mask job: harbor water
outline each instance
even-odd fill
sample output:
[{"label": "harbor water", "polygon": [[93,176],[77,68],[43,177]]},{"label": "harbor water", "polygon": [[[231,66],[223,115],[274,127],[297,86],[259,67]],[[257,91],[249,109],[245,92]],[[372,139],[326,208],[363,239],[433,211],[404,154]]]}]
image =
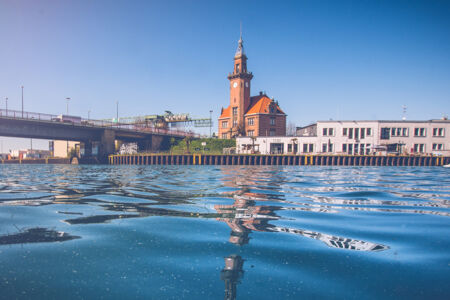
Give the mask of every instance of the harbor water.
[{"label": "harbor water", "polygon": [[439,167],[342,167],[318,166],[146,166],[0,165],[0,299],[444,299],[450,296],[450,169]]}]

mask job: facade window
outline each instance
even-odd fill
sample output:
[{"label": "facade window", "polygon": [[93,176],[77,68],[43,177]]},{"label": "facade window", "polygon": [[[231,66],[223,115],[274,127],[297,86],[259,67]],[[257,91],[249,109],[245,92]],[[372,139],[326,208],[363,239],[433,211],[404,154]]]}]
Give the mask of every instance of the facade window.
[{"label": "facade window", "polygon": [[275,136],[276,131],[274,130],[276,129],[270,129],[269,134],[271,136]]},{"label": "facade window", "polygon": [[360,155],[364,155],[365,151],[364,152],[365,148],[364,146],[366,146],[364,144],[360,144],[360,152],[359,150]]},{"label": "facade window", "polygon": [[247,136],[254,136],[254,130],[249,130],[247,134]]},{"label": "facade window", "polygon": [[236,73],[239,73],[240,71],[240,64],[236,64]]},{"label": "facade window", "polygon": [[371,144],[366,144],[365,153],[367,155],[371,154],[370,153],[370,148]]},{"label": "facade window", "polygon": [[361,138],[362,139],[366,138],[365,137],[365,128],[361,128],[360,132]]},{"label": "facade window", "polygon": [[222,133],[222,139],[227,139],[227,133]]},{"label": "facade window", "polygon": [[353,144],[348,144],[348,154],[353,154]]},{"label": "facade window", "polygon": [[290,153],[292,153],[292,144],[288,144],[288,148],[287,152]]},{"label": "facade window", "polygon": [[343,143],[345,144],[342,144],[342,152],[345,153],[347,152],[347,144]]},{"label": "facade window", "polygon": [[426,135],[426,129],[424,128],[415,128],[414,131],[414,136],[417,137],[425,137]]},{"label": "facade window", "polygon": [[270,119],[270,125],[275,125],[275,119],[276,118],[272,117]]},{"label": "facade window", "polygon": [[359,149],[358,145],[360,144],[354,144],[354,154],[358,154],[359,153]]},{"label": "facade window", "polygon": [[389,134],[393,137],[407,137],[408,135],[408,128],[391,128],[391,133]]},{"label": "facade window", "polygon": [[349,128],[348,134],[348,138],[351,139],[353,139],[353,128]]},{"label": "facade window", "polygon": [[251,125],[249,126],[254,125],[254,118],[249,118],[248,121],[248,125]]},{"label": "facade window", "polygon": [[343,128],[343,133],[342,134],[343,136],[347,136],[348,134],[348,128]]},{"label": "facade window", "polygon": [[222,124],[222,128],[228,128],[228,121],[223,121]]},{"label": "facade window", "polygon": [[233,127],[237,127],[238,123],[236,119],[234,120],[233,121]]},{"label": "facade window", "polygon": [[306,153],[312,153],[314,149],[314,144],[303,144],[303,152]]},{"label": "facade window", "polygon": [[237,112],[238,108],[237,107],[233,107],[232,110],[232,112],[233,116],[237,116]]},{"label": "facade window", "polygon": [[322,152],[327,152],[327,145],[328,144],[324,143],[322,145]]},{"label": "facade window", "polygon": [[432,146],[432,150],[444,150],[443,144],[437,143],[433,143]]},{"label": "facade window", "polygon": [[381,134],[380,139],[387,140],[385,139],[390,139],[390,128],[381,128]]},{"label": "facade window", "polygon": [[323,136],[333,136],[334,134],[334,129],[332,128],[323,128]]},{"label": "facade window", "polygon": [[424,153],[425,151],[425,144],[414,144],[413,148],[414,150],[414,152],[419,153]]},{"label": "facade window", "polygon": [[366,135],[368,136],[372,136],[372,129],[370,128],[366,128]]},{"label": "facade window", "polygon": [[359,133],[360,129],[359,128],[355,128],[355,139],[357,139],[358,141],[359,137]]},{"label": "facade window", "polygon": [[444,128],[433,128],[433,136],[436,137],[442,137],[446,136],[444,134]]}]

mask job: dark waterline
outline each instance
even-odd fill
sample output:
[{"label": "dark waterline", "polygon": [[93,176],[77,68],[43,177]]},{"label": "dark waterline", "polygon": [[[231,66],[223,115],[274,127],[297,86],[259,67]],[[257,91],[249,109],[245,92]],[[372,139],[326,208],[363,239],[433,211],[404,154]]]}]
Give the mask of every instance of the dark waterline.
[{"label": "dark waterline", "polygon": [[0,165],[0,299],[17,299],[141,298],[150,299],[337,299],[441,299],[449,296],[450,260],[450,170],[443,168],[381,167],[320,167],[176,166],[82,166],[60,165]]}]

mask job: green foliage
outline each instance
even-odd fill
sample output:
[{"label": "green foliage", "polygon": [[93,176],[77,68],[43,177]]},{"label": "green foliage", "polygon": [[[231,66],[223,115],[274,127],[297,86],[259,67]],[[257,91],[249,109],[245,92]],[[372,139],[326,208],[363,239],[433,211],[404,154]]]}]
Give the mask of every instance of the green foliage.
[{"label": "green foliage", "polygon": [[[171,147],[170,152],[174,154],[182,154],[187,153],[189,147],[189,153],[219,154],[222,154],[224,148],[235,147],[236,143],[235,139],[227,140],[210,138],[196,139],[195,140],[188,138],[186,138],[180,141],[171,141]],[[202,146],[202,142],[206,142],[206,146]],[[210,150],[204,150],[208,148]]]}]

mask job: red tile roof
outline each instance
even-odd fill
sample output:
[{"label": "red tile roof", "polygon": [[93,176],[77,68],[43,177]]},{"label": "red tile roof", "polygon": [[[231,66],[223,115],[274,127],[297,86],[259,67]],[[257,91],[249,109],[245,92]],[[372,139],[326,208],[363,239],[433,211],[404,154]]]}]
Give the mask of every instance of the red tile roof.
[{"label": "red tile roof", "polygon": [[222,108],[222,112],[219,118],[219,119],[226,118],[230,118],[231,116],[231,112],[230,114],[231,108],[229,105],[227,108],[223,109]]},{"label": "red tile roof", "polygon": [[[249,110],[246,112],[246,116],[248,114],[259,114],[257,113],[264,114],[269,113],[269,107],[272,100],[265,95],[258,95],[260,96],[255,96],[250,98],[251,101]],[[276,109],[277,109],[276,113],[281,114],[285,114],[278,105],[279,104],[275,104]]]}]

